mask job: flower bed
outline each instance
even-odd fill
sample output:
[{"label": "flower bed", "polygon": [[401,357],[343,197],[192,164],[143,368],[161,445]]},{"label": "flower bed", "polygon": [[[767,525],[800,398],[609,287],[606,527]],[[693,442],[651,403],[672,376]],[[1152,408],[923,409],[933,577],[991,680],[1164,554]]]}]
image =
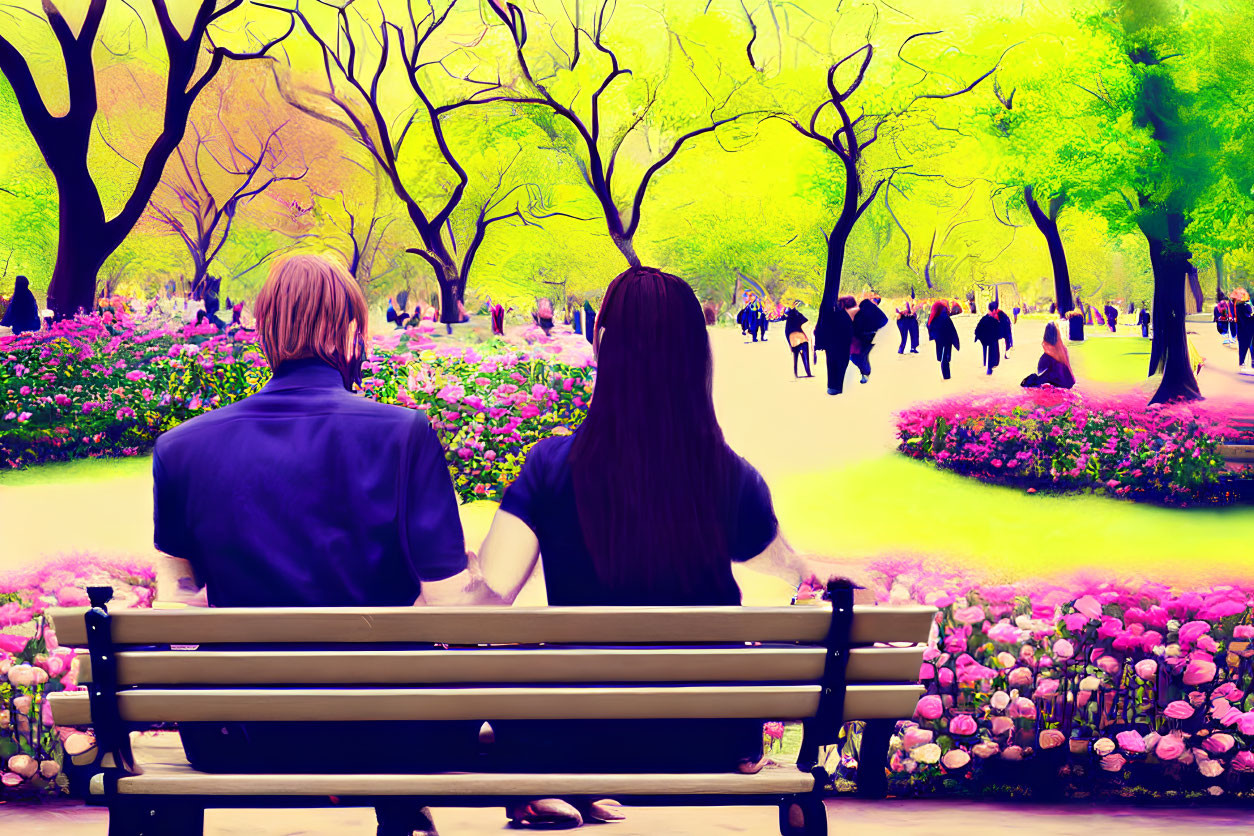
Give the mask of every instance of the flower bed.
[{"label": "flower bed", "polygon": [[[148,449],[161,432],[199,414],[255,393],[271,376],[252,332],[237,332],[229,339],[211,326],[171,327],[160,319],[106,314],[80,317],[54,325],[53,330],[0,339],[0,464],[9,468],[76,458],[136,455]],[[459,494],[464,498],[497,498],[516,474],[527,446],[545,436],[569,431],[582,419],[591,389],[591,350],[584,338],[564,331],[547,338],[537,327],[522,330],[511,344],[499,339],[471,348],[434,336],[434,326],[425,325],[373,338],[363,370],[365,395],[381,401],[424,410],[441,436]]]},{"label": "flower bed", "polygon": [[1222,409],[1198,404],[1146,407],[1138,395],[1098,397],[1044,387],[1019,394],[947,399],[903,412],[896,419],[901,452],[968,476],[1030,489],[1090,490],[1111,495],[1175,504],[1227,501],[1220,479],[1224,466],[1217,447],[1235,433],[1226,426]]},{"label": "flower bed", "polygon": [[[1254,777],[1254,587],[1216,586],[1200,591],[1174,592],[1161,584],[1099,582],[1075,585],[977,586],[950,574],[924,571],[919,565],[898,561],[875,565],[878,598],[887,603],[923,602],[941,609],[920,676],[927,688],[912,721],[900,725],[892,741],[890,786],[898,793],[993,792],[1178,798],[1249,794]],[[845,780],[857,773],[851,744],[828,761]]]},{"label": "flower bed", "polygon": [[89,585],[109,585],[115,589],[114,607],[148,607],[151,602],[156,577],[150,567],[123,562],[73,556],[46,564],[38,570],[0,577],[0,799],[7,800],[63,790],[67,784],[62,768],[67,753],[76,755],[91,748],[92,737],[54,728],[48,701],[49,694],[77,688],[78,665],[73,649],[60,646],[43,613],[48,606],[87,606],[85,588]]}]

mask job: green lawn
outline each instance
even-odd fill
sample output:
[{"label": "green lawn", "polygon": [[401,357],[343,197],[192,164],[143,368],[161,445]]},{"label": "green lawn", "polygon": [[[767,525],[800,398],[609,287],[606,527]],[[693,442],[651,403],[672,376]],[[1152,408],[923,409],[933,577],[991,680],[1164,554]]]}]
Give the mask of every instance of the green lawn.
[{"label": "green lawn", "polygon": [[151,455],[143,455],[134,457],[86,459],[45,464],[36,467],[16,470],[8,469],[0,470],[0,487],[17,487],[25,485],[47,485],[55,482],[76,483],[103,481],[121,477],[131,477],[151,472]]},{"label": "green lawn", "polygon": [[1029,495],[1017,489],[990,485],[894,454],[836,470],[776,480],[771,486],[778,516],[790,541],[803,550],[850,559],[900,555],[936,556],[953,568],[965,568],[1007,581],[1093,569],[1114,576],[1140,574],[1171,583],[1191,584],[1206,581],[1233,581],[1254,577],[1250,555],[1254,537],[1254,514],[1247,509],[1172,509],[1090,495]]},{"label": "green lawn", "polygon": [[[1126,383],[1130,381],[1141,381],[1147,379],[1150,345],[1150,341],[1141,337],[1117,335],[1091,338],[1082,343],[1067,343],[1076,376],[1080,380],[1104,383]],[[1092,327],[1086,329],[1086,333],[1092,333]]]}]

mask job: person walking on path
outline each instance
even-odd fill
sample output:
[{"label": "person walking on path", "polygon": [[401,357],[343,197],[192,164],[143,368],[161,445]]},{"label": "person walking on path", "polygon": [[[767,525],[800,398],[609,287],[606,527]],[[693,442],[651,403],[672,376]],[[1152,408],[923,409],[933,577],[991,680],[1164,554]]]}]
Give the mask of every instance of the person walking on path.
[{"label": "person walking on path", "polygon": [[834,396],[842,393],[844,378],[849,364],[853,337],[853,318],[857,308],[857,304],[853,296],[842,296],[836,301],[835,305],[821,309],[815,329],[815,359],[817,363],[817,352],[821,350],[826,353],[827,383],[827,394]]},{"label": "person walking on path", "polygon": [[1142,306],[1138,316],[1138,325],[1140,326],[1141,332],[1143,338],[1148,338],[1151,321],[1150,313],[1146,307]]},{"label": "person walking on path", "polygon": [[1010,351],[1013,346],[1013,327],[1009,316],[997,306],[998,302],[994,301],[994,309],[1000,328],[1001,334],[1001,338],[1005,343],[1005,354],[1007,360],[1009,356]]},{"label": "person walking on path", "polygon": [[802,326],[808,320],[794,305],[785,312],[785,334],[792,351],[794,371],[794,377],[798,377],[798,357],[803,361],[807,379],[812,377],[809,356],[809,339]]},{"label": "person walking on path", "polygon": [[1111,333],[1116,333],[1117,320],[1119,313],[1117,307],[1112,303],[1107,303],[1105,310],[1106,322]]},{"label": "person walking on path", "polygon": [[975,330],[975,341],[982,345],[983,352],[982,361],[986,368],[986,374],[991,375],[993,371],[999,364],[1001,357],[1000,342],[1002,338],[1002,326],[998,316],[997,302],[989,302],[988,307],[989,313],[982,317]]},{"label": "person walking on path", "polygon": [[1223,337],[1223,345],[1231,344],[1234,340],[1231,333],[1232,311],[1232,304],[1227,297],[1220,297],[1213,309],[1213,319],[1217,332]]},{"label": "person walking on path", "polygon": [[917,311],[912,301],[907,300],[903,307],[895,309],[897,316],[897,327],[900,335],[899,354],[904,354],[907,338],[910,342],[910,353],[917,354],[919,345],[920,333]]},{"label": "person walking on path", "polygon": [[25,332],[31,332],[40,330],[39,309],[35,298],[29,287],[29,280],[23,275],[18,275],[15,280],[14,292],[9,301],[3,317],[0,321],[0,326],[10,327],[15,336]]},{"label": "person walking on path", "polygon": [[596,333],[596,321],[597,315],[589,300],[585,299],[583,308],[584,316],[583,315],[585,333],[584,334],[589,344],[593,344]]},{"label": "person walking on path", "polygon": [[[1234,293],[1233,318],[1236,326],[1238,349],[1238,369],[1243,373],[1254,373],[1245,371],[1247,355],[1251,355],[1252,343],[1254,343],[1254,311],[1249,294],[1244,288],[1237,288]],[[1250,356],[1251,366],[1254,367],[1254,356]]]},{"label": "person walking on path", "polygon": [[943,379],[948,380],[952,377],[950,365],[953,351],[960,350],[960,340],[948,309],[948,305],[943,301],[938,301],[933,303],[930,315],[927,323],[929,338],[934,344],[937,360],[940,364]]},{"label": "person walking on path", "polygon": [[876,333],[887,324],[887,317],[871,298],[861,300],[853,320],[853,340],[851,344],[851,360],[861,373],[860,383],[867,384],[871,371],[869,357]]},{"label": "person walking on path", "polygon": [[758,341],[759,335],[763,342],[767,340],[766,334],[769,322],[767,314],[765,310],[760,303],[756,306],[756,311],[754,331],[754,342]]}]

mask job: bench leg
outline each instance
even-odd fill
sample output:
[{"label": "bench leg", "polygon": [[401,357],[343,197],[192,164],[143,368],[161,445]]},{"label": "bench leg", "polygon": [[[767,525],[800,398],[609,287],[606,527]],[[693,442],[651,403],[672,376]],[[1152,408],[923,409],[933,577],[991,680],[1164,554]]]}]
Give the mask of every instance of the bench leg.
[{"label": "bench leg", "polygon": [[870,720],[865,723],[859,750],[857,776],[857,791],[860,796],[872,798],[883,798],[887,796],[888,783],[886,774],[889,742],[896,725],[895,720]]},{"label": "bench leg", "polygon": [[108,836],[204,836],[204,808],[173,801],[153,801],[141,800],[133,801],[129,800],[109,803],[109,819]]},{"label": "bench leg", "polygon": [[788,798],[779,805],[779,821],[781,836],[827,836],[828,832],[826,812],[821,795],[817,792]]}]

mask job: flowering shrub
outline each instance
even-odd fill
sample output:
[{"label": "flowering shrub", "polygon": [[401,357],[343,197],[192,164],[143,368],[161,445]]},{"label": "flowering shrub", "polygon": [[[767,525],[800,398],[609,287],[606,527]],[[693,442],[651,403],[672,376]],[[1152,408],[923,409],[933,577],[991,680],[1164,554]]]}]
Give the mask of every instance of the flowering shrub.
[{"label": "flowering shrub", "polygon": [[77,689],[78,664],[73,649],[60,646],[43,613],[48,606],[84,606],[88,603],[84,589],[89,585],[109,585],[115,589],[114,607],[147,607],[151,603],[156,574],[148,566],[74,556],[46,564],[37,570],[0,576],[0,799],[66,789],[66,780],[62,768],[66,754],[80,754],[92,746],[90,735],[61,732],[54,727],[47,696],[60,691]]},{"label": "flowering shrub", "polygon": [[[1254,588],[1225,585],[1200,591],[1174,592],[1162,584],[1100,582],[1068,587],[1038,583],[1029,588],[972,584],[955,575],[924,571],[919,565],[896,560],[875,565],[878,599],[890,603],[921,602],[941,609],[919,677],[928,688],[911,721],[899,726],[891,746],[891,784],[902,793],[1032,787],[1035,792],[1091,792],[1218,795],[1254,789]],[[846,750],[839,769],[847,775],[851,764]]]},{"label": "flowering shrub", "polygon": [[[79,317],[56,324],[51,330],[0,338],[0,462],[9,467],[74,458],[135,455],[149,448],[159,433],[215,407],[231,403],[257,391],[271,374],[252,332],[238,331],[228,338],[210,325],[171,327],[162,319],[108,314]],[[497,498],[516,474],[526,447],[543,436],[570,431],[583,416],[591,389],[591,350],[584,338],[563,331],[547,337],[537,328],[523,329],[513,345],[498,339],[473,349],[433,338],[434,326],[427,324],[373,338],[363,370],[363,390],[369,398],[426,411],[443,442],[457,488],[463,498]]]},{"label": "flowering shrub", "polygon": [[1219,488],[1223,465],[1217,446],[1236,433],[1227,426],[1223,410],[1198,404],[1146,407],[1137,395],[1097,397],[1044,387],[1017,394],[947,399],[900,413],[896,422],[901,452],[966,475],[1030,488],[1088,489],[1113,495],[1183,504],[1202,501],[1224,501],[1228,496]]}]

